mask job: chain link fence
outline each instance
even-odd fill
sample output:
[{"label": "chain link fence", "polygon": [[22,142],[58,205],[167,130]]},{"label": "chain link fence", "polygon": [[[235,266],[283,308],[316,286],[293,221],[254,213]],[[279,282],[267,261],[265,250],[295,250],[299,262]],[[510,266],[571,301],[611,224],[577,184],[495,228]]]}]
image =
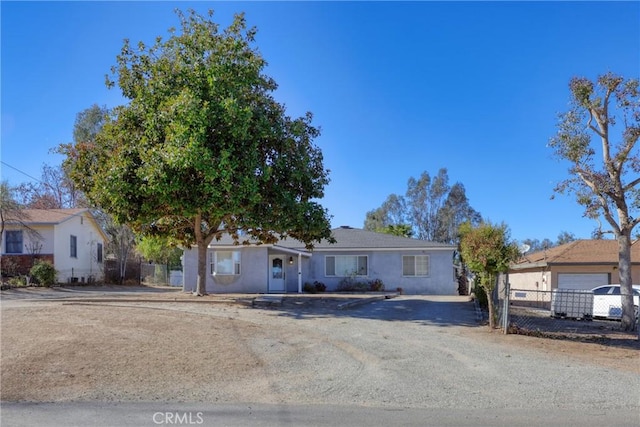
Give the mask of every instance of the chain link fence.
[{"label": "chain link fence", "polygon": [[145,263],[141,263],[140,268],[140,279],[143,284],[182,287],[182,271],[180,270],[170,269],[169,266],[163,264]]},{"label": "chain link fence", "polygon": [[[507,334],[518,334],[585,339],[600,339],[604,338],[638,340],[637,332],[625,332],[620,330],[620,320],[622,312],[621,303],[622,299],[620,294],[598,295],[591,291],[563,289],[544,291],[524,289],[512,289],[507,285],[496,289],[492,296],[496,309],[498,324]],[[636,323],[638,320],[638,297],[634,296]]]}]

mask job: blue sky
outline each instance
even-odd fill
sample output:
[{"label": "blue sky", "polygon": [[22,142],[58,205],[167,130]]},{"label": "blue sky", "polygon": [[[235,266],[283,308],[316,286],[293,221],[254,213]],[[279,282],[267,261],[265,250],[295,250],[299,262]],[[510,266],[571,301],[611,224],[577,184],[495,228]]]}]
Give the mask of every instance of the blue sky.
[{"label": "blue sky", "polygon": [[280,85],[275,95],[293,117],[310,110],[323,135],[315,141],[322,150],[331,180],[322,203],[333,217],[332,224],[362,227],[366,212],[380,206],[390,193],[405,194],[407,180],[426,171],[434,177],[440,168],[447,168],[451,184],[461,181],[472,206],[491,222],[506,222],[514,239],[555,239],[563,230],[588,239],[595,223],[582,217],[582,211],[571,196],[552,197],[554,185],[567,177],[567,165],[555,160],[546,144],[555,133],[558,113],[568,109],[570,78],[577,75],[593,78],[608,71],[635,78],[640,77],[640,3],[632,2],[123,2],[1,2],[1,63],[2,161],[24,173],[0,164],[2,178],[15,185],[39,177],[43,164],[58,165],[62,159],[48,151],[60,143],[70,142],[76,114],[95,103],[112,107],[124,102],[118,89],[106,90],[104,82],[125,38],[149,43],[178,23],[173,9],[215,10],[214,20],[226,27],[235,12],[245,11],[248,23],[258,28],[257,46],[269,64],[267,71]]}]

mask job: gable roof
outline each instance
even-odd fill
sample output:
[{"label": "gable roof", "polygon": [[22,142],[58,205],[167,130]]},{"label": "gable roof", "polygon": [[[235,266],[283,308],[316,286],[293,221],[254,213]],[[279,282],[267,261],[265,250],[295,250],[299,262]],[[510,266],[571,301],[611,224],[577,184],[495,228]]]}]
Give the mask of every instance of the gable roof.
[{"label": "gable roof", "polygon": [[[403,237],[348,227],[340,227],[331,230],[335,243],[331,243],[324,239],[319,243],[315,243],[313,251],[337,251],[360,250],[455,250],[457,246],[440,243],[410,238]],[[280,248],[285,248],[302,252],[307,252],[304,243],[295,239],[288,238],[278,241],[274,246]],[[210,247],[226,247],[235,245],[230,235],[224,234],[220,240],[211,242]],[[258,242],[251,241],[251,245]]]},{"label": "gable roof", "polygon": [[60,224],[73,218],[79,216],[87,216],[102,236],[105,241],[107,241],[108,237],[96,220],[90,209],[86,208],[74,208],[70,209],[25,209],[21,211],[21,216],[20,220],[7,220],[7,224],[23,224],[28,226],[43,225],[55,225]]},{"label": "gable roof", "polygon": [[22,218],[22,222],[28,224],[59,224],[68,220],[75,216],[79,216],[86,212],[90,213],[89,209],[85,208],[77,208],[75,209],[26,209],[22,211],[24,218]]},{"label": "gable roof", "polygon": [[[545,250],[526,255],[511,267],[517,269],[555,265],[584,264],[618,264],[618,242],[615,240],[577,240],[572,242]],[[640,264],[640,244],[637,239],[631,246],[631,259],[634,264]]]}]

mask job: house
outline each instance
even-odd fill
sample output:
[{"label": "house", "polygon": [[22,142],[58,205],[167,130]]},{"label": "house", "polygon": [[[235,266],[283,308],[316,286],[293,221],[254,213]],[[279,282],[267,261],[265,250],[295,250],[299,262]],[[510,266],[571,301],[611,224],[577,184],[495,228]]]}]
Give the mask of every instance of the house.
[{"label": "house", "polygon": [[[336,243],[325,241],[315,244],[312,251],[306,250],[304,243],[287,238],[274,244],[235,245],[229,235],[210,244],[207,253],[207,273],[206,288],[208,293],[271,293],[302,292],[304,283],[320,282],[326,285],[327,291],[335,291],[343,280],[350,279],[368,282],[377,279],[382,281],[387,291],[402,288],[406,294],[457,294],[457,285],[454,274],[453,257],[455,246],[396,236],[347,227],[342,227],[331,230]],[[197,250],[193,248],[185,251],[183,258],[184,286],[185,291],[195,291],[197,275]]]},{"label": "house", "polygon": [[1,264],[3,274],[9,275],[26,274],[37,259],[51,262],[57,271],[57,282],[89,282],[103,279],[103,261],[106,236],[89,209],[24,209],[19,220],[5,219],[1,250]]},{"label": "house", "polygon": [[[512,289],[538,291],[550,291],[556,289],[569,289],[588,290],[601,285],[616,283],[620,283],[618,268],[618,244],[616,240],[578,240],[546,250],[524,255],[518,262],[512,265],[509,271],[509,282]],[[640,244],[637,239],[631,246],[631,270],[633,283],[640,283]]]}]

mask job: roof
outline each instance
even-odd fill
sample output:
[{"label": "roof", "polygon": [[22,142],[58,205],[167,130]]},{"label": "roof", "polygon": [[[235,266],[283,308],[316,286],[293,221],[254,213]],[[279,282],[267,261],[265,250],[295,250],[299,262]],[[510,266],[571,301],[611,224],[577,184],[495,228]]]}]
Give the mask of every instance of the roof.
[{"label": "roof", "polygon": [[87,215],[96,228],[101,234],[104,240],[108,240],[108,237],[98,223],[95,218],[90,209],[86,208],[74,208],[72,209],[27,209],[21,210],[21,216],[19,220],[7,220],[7,223],[12,224],[22,224],[27,226],[44,225],[55,225],[60,224],[74,217],[79,216]]},{"label": "roof", "polygon": [[[332,230],[332,235],[337,242],[331,243],[324,239],[319,243],[314,244],[314,251],[379,250],[405,250],[409,249],[420,250],[455,250],[457,246],[445,244],[375,232],[348,227],[339,227]],[[291,238],[278,241],[274,246],[300,251],[306,251],[304,243]],[[229,246],[234,244],[233,240],[230,235],[225,235],[218,241],[213,241],[210,246]]]},{"label": "roof", "polygon": [[376,232],[344,226],[332,230],[332,235],[337,242],[332,244],[325,240],[319,243],[314,245],[314,250],[339,250],[362,249],[404,249],[422,249],[455,250],[457,246],[440,243]]},{"label": "roof", "polygon": [[[577,264],[618,264],[618,244],[617,240],[578,240],[545,250],[525,255],[520,261],[515,264],[512,268],[519,269],[541,266]],[[632,243],[631,252],[631,257],[632,263],[640,263],[640,242],[637,240]]]},{"label": "roof", "polygon": [[75,216],[80,215],[86,212],[90,213],[88,208],[78,208],[76,209],[26,209],[22,211],[24,217],[21,219],[23,223],[30,224],[59,224]]}]

